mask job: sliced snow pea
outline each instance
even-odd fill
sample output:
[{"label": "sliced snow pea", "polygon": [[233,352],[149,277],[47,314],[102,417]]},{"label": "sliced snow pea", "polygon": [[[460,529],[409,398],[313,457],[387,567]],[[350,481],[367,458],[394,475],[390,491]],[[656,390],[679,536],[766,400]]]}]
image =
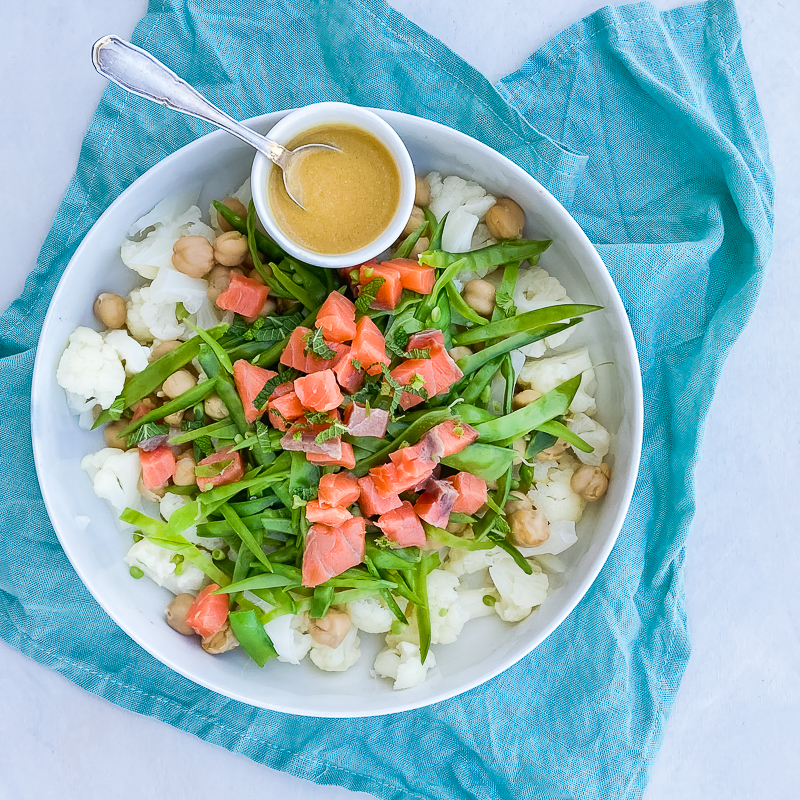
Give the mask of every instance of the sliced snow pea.
[{"label": "sliced snow pea", "polygon": [[571,445],[580,450],[587,453],[593,452],[594,448],[579,436],[558,420],[552,419],[537,426],[535,430],[549,434],[557,438],[562,438]]},{"label": "sliced snow pea", "polygon": [[475,539],[478,540],[484,539],[495,527],[501,519],[506,528],[507,528],[502,510],[508,497],[512,481],[512,471],[513,467],[509,467],[506,473],[498,479],[497,488],[491,497],[492,506],[477,523],[472,526]]},{"label": "sliced snow pea", "polygon": [[520,265],[520,261],[513,261],[505,265],[502,278],[495,295],[496,300],[495,307],[492,314],[492,322],[503,318],[512,316],[517,312],[513,304],[513,297],[519,272]]},{"label": "sliced snow pea", "polygon": [[120,431],[119,436],[126,436],[145,424],[157,420],[174,413],[188,408],[203,400],[216,391],[216,381],[212,379],[196,385],[167,403],[147,413],[137,420],[131,423]]},{"label": "sliced snow pea", "polygon": [[277,652],[253,609],[230,612],[228,619],[233,633],[239,643],[255,662],[262,668],[270,660],[278,656]]},{"label": "sliced snow pea", "polygon": [[478,314],[467,304],[451,282],[446,285],[446,292],[452,308],[466,320],[480,326],[486,325],[489,322],[483,317]]},{"label": "sliced snow pea", "polygon": [[577,304],[551,306],[530,311],[510,317],[498,319],[481,327],[472,328],[456,335],[453,340],[456,345],[467,345],[511,336],[517,334],[534,331],[557,322],[568,320],[602,309],[600,306]]},{"label": "sliced snow pea", "polygon": [[216,356],[222,367],[231,375],[233,374],[233,366],[227,353],[220,343],[208,335],[206,331],[194,325],[187,319],[186,324],[209,346]]},{"label": "sliced snow pea", "polygon": [[452,411],[464,422],[470,425],[480,424],[497,418],[497,415],[478,407],[465,402],[453,406]]},{"label": "sliced snow pea", "polygon": [[[238,215],[220,201],[215,200],[211,203],[217,211],[219,216],[223,217],[233,229],[245,235],[247,234],[247,224],[246,219]],[[283,249],[262,232],[255,228],[255,242],[259,251],[271,259],[280,259],[286,255]]]},{"label": "sliced snow pea", "polygon": [[429,318],[433,310],[437,303],[439,294],[448,283],[450,283],[455,275],[464,268],[463,264],[467,260],[462,258],[455,261],[448,266],[438,277],[430,294],[425,297],[417,307],[415,314],[416,319],[420,321],[424,321]]},{"label": "sliced snow pea", "polygon": [[445,348],[449,350],[453,346],[452,342],[451,327],[452,318],[450,304],[446,293],[442,293],[439,297],[428,320],[427,328],[442,330],[443,334]]},{"label": "sliced snow pea", "polygon": [[441,250],[443,233],[444,228],[449,212],[446,212],[441,219],[437,222],[432,212],[426,208],[424,212],[431,225],[432,234],[430,240],[429,251],[437,251]]},{"label": "sliced snow pea", "polygon": [[540,453],[556,443],[557,437],[539,430],[534,430],[526,449],[525,455],[525,459],[530,461]]},{"label": "sliced snow pea", "polygon": [[[465,376],[479,369],[493,359],[504,354],[553,335],[569,328],[583,320],[579,317],[568,321],[544,326],[531,331],[517,334],[501,340],[485,348],[481,351],[457,360],[457,364]],[[470,330],[486,330],[474,328]]]},{"label": "sliced snow pea", "polygon": [[385,570],[406,570],[413,569],[415,564],[419,562],[421,555],[419,548],[415,547],[408,547],[393,549],[385,549],[376,545],[368,539],[366,543],[366,554],[377,569]]},{"label": "sliced snow pea", "polygon": [[273,275],[278,281],[285,291],[287,292],[309,310],[314,308],[319,305],[304,287],[292,279],[288,272],[292,266],[288,259],[284,259],[278,264],[271,261],[269,265]]},{"label": "sliced snow pea", "polygon": [[528,575],[532,574],[532,567],[518,549],[501,534],[495,531],[488,532],[487,538],[492,546],[498,546],[511,556],[517,565]]},{"label": "sliced snow pea", "polygon": [[461,269],[473,272],[484,269],[488,269],[514,261],[519,262],[527,260],[531,265],[536,265],[539,257],[551,244],[550,240],[541,241],[521,240],[504,241],[467,253],[450,253],[434,247],[433,241],[429,250],[420,256],[421,263],[439,268],[447,267],[457,260],[464,258],[466,263]]},{"label": "sliced snow pea", "polygon": [[393,259],[404,258],[409,258],[410,254],[420,238],[429,226],[428,219],[424,222],[407,237],[392,257]]},{"label": "sliced snow pea", "polygon": [[525,407],[492,421],[481,423],[475,426],[479,433],[479,442],[497,442],[510,443],[549,420],[566,413],[578,389],[582,377],[580,374],[559,385]]},{"label": "sliced snow pea", "polygon": [[231,421],[236,425],[242,435],[246,435],[250,429],[250,425],[246,422],[244,409],[240,398],[231,379],[223,373],[222,367],[216,353],[209,347],[204,344],[200,349],[198,357],[201,366],[210,379],[216,379],[216,391],[224,403],[230,414]]},{"label": "sliced snow pea", "polygon": [[289,482],[289,494],[301,497],[304,501],[316,498],[321,475],[319,466],[310,463],[302,452],[291,451],[291,464]]},{"label": "sliced snow pea", "polygon": [[322,305],[327,298],[330,291],[327,287],[327,281],[321,278],[320,272],[324,275],[328,274],[332,271],[307,264],[296,259],[291,256],[287,256],[284,261],[287,265],[302,281],[302,285],[307,292],[312,302],[311,308]]},{"label": "sliced snow pea", "polygon": [[[473,539],[466,539],[452,534],[445,530],[429,524],[423,521],[422,524],[427,536],[438,544],[443,546],[454,547],[472,551],[475,550],[484,550],[493,548],[495,544],[485,541],[480,541]],[[451,513],[451,521],[453,516]]]},{"label": "sliced snow pea", "polygon": [[246,223],[248,246],[255,270],[269,288],[273,297],[287,299],[292,297],[283,288],[279,282],[274,278],[270,270],[266,268],[260,258],[256,241],[255,214],[255,209],[253,203],[251,202]]},{"label": "sliced snow pea", "polygon": [[386,441],[382,438],[367,436],[354,436],[350,434],[344,434],[341,440],[357,447],[369,454],[375,453],[386,445]]},{"label": "sliced snow pea", "polygon": [[353,473],[358,477],[362,477],[373,467],[384,462],[391,452],[395,451],[405,442],[410,445],[414,444],[429,430],[436,425],[455,416],[449,409],[436,409],[425,414],[409,426],[399,435],[380,450],[361,462],[357,463]]},{"label": "sliced snow pea", "polygon": [[512,402],[514,394],[515,384],[515,377],[514,370],[510,355],[503,356],[501,367],[501,373],[506,382],[504,391],[503,412],[506,416],[512,413]]},{"label": "sliced snow pea", "polygon": [[465,374],[465,378],[459,381],[448,396],[456,398],[462,397],[466,404],[474,404],[480,397],[484,389],[488,387],[501,365],[501,359],[498,357],[485,362],[476,372]]},{"label": "sliced snow pea", "polygon": [[326,615],[334,598],[334,588],[329,581],[324,584],[315,587],[309,608],[309,617],[315,619],[321,619]]},{"label": "sliced snow pea", "polygon": [[273,571],[272,565],[264,553],[259,542],[237,514],[227,505],[223,505],[220,509],[220,511],[232,530],[237,534],[244,544],[252,553],[255,557],[269,572]]},{"label": "sliced snow pea", "polygon": [[420,638],[420,657],[423,665],[429,652],[431,641],[431,625],[430,612],[427,588],[427,575],[439,565],[439,556],[436,552],[423,555],[414,572],[414,590],[420,601],[415,607],[416,615]]},{"label": "sliced snow pea", "polygon": [[238,428],[227,419],[224,419],[208,425],[198,428],[183,432],[169,439],[169,444],[184,444],[206,436],[211,436],[226,439],[233,438],[238,432]]},{"label": "sliced snow pea", "polygon": [[460,452],[446,457],[441,460],[442,464],[457,470],[469,472],[487,481],[497,480],[507,471],[519,454],[515,450],[503,448],[477,442],[474,442]]},{"label": "sliced snow pea", "polygon": [[243,518],[272,508],[280,503],[279,499],[273,494],[269,494],[264,497],[246,501],[238,502],[233,502],[229,504],[232,509]]},{"label": "sliced snow pea", "polygon": [[288,577],[274,573],[263,573],[232,583],[213,592],[213,594],[228,594],[240,592],[287,586],[294,584],[294,581]]},{"label": "sliced snow pea", "polygon": [[[198,355],[203,341],[200,337],[195,337],[162,356],[139,373],[128,379],[118,399],[121,399],[123,410],[128,408],[154,391],[170,376],[188,363]],[[207,334],[214,338],[221,336],[227,329],[228,325],[222,325],[206,330]],[[99,415],[93,426],[95,428],[112,420],[111,414],[106,410]]]},{"label": "sliced snow pea", "polygon": [[[408,620],[397,604],[392,594],[388,589],[381,590],[381,595],[386,603],[388,608],[392,611],[396,618],[405,624],[408,624]],[[369,556],[365,555],[364,562],[370,574],[377,580],[385,580],[373,563]],[[397,583],[392,582],[393,587],[397,587]]]}]

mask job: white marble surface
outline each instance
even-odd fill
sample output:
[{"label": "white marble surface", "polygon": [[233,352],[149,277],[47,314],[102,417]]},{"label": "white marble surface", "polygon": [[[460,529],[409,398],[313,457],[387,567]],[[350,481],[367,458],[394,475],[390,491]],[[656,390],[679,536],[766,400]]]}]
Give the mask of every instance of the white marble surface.
[{"label": "white marble surface", "polygon": [[[756,313],[726,365],[707,425],[704,454],[697,472],[697,514],[686,558],[686,587],[694,651],[646,794],[647,800],[698,800],[793,799],[800,795],[800,615],[800,538],[797,533],[800,422],[794,409],[800,393],[798,303],[800,167],[794,153],[798,126],[797,77],[800,72],[800,4],[774,0],[738,0],[744,43],[768,128],[777,176],[775,252]],[[0,641],[0,800],[37,800],[61,797],[97,800],[160,797],[182,800],[227,796],[308,800],[368,797],[287,777],[149,718],[135,715],[85,692]],[[20,292],[76,164],[81,140],[104,84],[88,66],[89,44],[107,32],[128,35],[145,9],[145,0],[41,0],[3,8],[4,46],[0,52],[0,176],[9,227],[0,261],[0,309]],[[440,0],[394,0],[395,6],[494,80],[512,70],[545,39],[604,4],[595,0],[561,0],[560,4],[519,0]],[[662,9],[680,4],[658,0]]]}]

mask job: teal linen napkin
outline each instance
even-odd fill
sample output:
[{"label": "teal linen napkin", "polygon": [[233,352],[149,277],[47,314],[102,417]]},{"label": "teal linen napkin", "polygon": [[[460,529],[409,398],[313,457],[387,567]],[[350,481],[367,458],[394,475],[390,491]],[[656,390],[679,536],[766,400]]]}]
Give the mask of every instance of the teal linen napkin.
[{"label": "teal linen napkin", "polygon": [[35,479],[28,421],[31,370],[43,316],[60,275],[82,237],[117,194],[162,157],[210,129],[109,86],[84,142],[77,171],[21,298],[0,317],[0,381],[6,412],[0,422],[0,463],[7,487],[0,500],[0,635],[23,652],[119,705],[164,721],[263,763],[324,784],[337,784],[386,798],[640,798],[689,654],[682,575],[684,546],[693,511],[693,472],[707,410],[724,359],[753,308],[772,243],[772,175],[766,135],[742,49],[734,4],[718,0],[661,14],[648,4],[603,9],[554,38],[495,89],[462,60],[378,0],[224,0],[155,0],[133,37],[237,118],[320,100],[339,100],[415,113],[465,131],[510,157],[545,184],[571,210],[601,252],[622,295],[639,346],[645,395],[645,444],[639,480],[625,526],[601,575],[572,615],[533,653],[483,687],[426,709],[365,720],[306,719],[258,710],[213,694],[168,670],[128,639],[92,600],[66,561],[47,518]]}]

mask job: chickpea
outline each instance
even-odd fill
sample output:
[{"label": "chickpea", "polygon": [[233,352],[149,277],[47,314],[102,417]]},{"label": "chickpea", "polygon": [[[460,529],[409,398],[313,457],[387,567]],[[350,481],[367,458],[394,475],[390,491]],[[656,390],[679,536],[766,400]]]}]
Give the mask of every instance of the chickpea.
[{"label": "chickpea", "polygon": [[204,400],[204,410],[206,415],[215,420],[222,420],[229,416],[229,412],[223,401],[221,399],[217,394],[213,394]]},{"label": "chickpea", "polygon": [[257,270],[254,269],[248,273],[247,277],[252,280],[262,285],[266,285],[264,279]]},{"label": "chickpea", "polygon": [[427,206],[430,204],[431,194],[429,181],[425,177],[415,176],[415,206]]},{"label": "chickpea", "polygon": [[552,461],[558,461],[566,452],[569,446],[569,443],[562,439],[558,439],[555,444],[539,453],[537,456],[537,460],[541,462]]},{"label": "chickpea", "polygon": [[403,237],[407,237],[426,221],[424,213],[420,207],[415,205],[407,222],[402,235]]},{"label": "chickpea", "polygon": [[497,200],[496,204],[489,209],[486,216],[486,224],[492,237],[499,239],[517,239],[521,238],[525,220],[525,216],[521,207],[514,201],[509,198],[505,197]]},{"label": "chickpea", "polygon": [[344,612],[331,608],[325,617],[319,619],[309,618],[309,635],[319,644],[333,648],[338,647],[344,639],[351,627],[350,616]]},{"label": "chickpea", "polygon": [[512,399],[512,408],[516,410],[523,408],[530,404],[542,396],[542,393],[534,389],[527,389],[514,395]]},{"label": "chickpea", "polygon": [[93,312],[96,318],[110,329],[119,329],[124,326],[127,318],[127,308],[125,300],[117,294],[111,293],[101,293],[97,297],[93,306]]},{"label": "chickpea", "polygon": [[248,252],[248,242],[246,237],[242,234],[236,231],[229,231],[218,237],[214,243],[213,248],[214,257],[219,264],[230,267],[237,266],[243,263]]},{"label": "chickpea", "polygon": [[294,313],[293,312],[298,305],[298,301],[291,298],[279,298],[277,301],[277,306],[279,313],[284,314]]},{"label": "chickpea", "polygon": [[462,292],[462,296],[465,302],[475,311],[483,317],[490,318],[495,308],[495,297],[496,291],[494,285],[487,281],[483,280],[472,280],[467,282]]},{"label": "chickpea", "polygon": [[524,510],[529,511],[533,509],[533,503],[527,495],[520,492],[512,492],[509,497],[504,506],[505,515],[510,515],[519,511]]},{"label": "chickpea", "polygon": [[411,252],[409,257],[413,259],[419,257],[422,253],[427,251],[430,246],[430,239],[427,237],[420,237],[415,244]]},{"label": "chickpea", "polygon": [[179,426],[183,419],[184,411],[182,410],[166,416],[163,419],[164,423],[170,426]]},{"label": "chickpea", "polygon": [[544,544],[550,537],[550,525],[544,514],[536,508],[515,510],[507,519],[511,530],[510,539],[511,543],[518,547],[531,548]]},{"label": "chickpea", "polygon": [[125,438],[117,435],[129,422],[121,420],[107,424],[103,430],[104,439],[107,447],[116,448],[124,450],[128,450]]},{"label": "chickpea", "polygon": [[166,396],[172,399],[177,397],[197,385],[197,380],[188,370],[182,369],[174,373],[165,380],[162,386],[162,390]]},{"label": "chickpea", "polygon": [[166,493],[166,485],[162,487],[159,487],[153,490],[147,489],[140,476],[137,486],[139,493],[149,501],[157,503],[163,498]]},{"label": "chickpea", "polygon": [[165,340],[156,345],[153,345],[149,358],[150,362],[156,361],[159,358],[180,346],[181,342],[176,340]]},{"label": "chickpea", "polygon": [[176,486],[187,486],[196,484],[195,468],[196,464],[194,457],[191,453],[186,453],[178,458],[176,465],[173,481]]},{"label": "chickpea", "polygon": [[449,522],[446,527],[447,531],[455,535],[460,535],[464,533],[470,526],[466,523],[461,523]]},{"label": "chickpea", "polygon": [[201,645],[204,651],[213,655],[219,654],[230,651],[239,645],[238,641],[231,630],[230,623],[226,620],[222,628],[214,634],[201,640]]},{"label": "chickpea", "polygon": [[606,494],[610,476],[610,467],[602,462],[599,466],[582,465],[572,476],[570,486],[573,491],[589,502],[596,501]]},{"label": "chickpea", "polygon": [[[247,210],[244,205],[239,199],[232,197],[228,197],[223,201],[223,205],[227,206],[229,209],[242,218],[246,218],[247,214]],[[218,223],[223,232],[228,232],[233,230],[232,226],[224,219],[221,215],[217,214]]]},{"label": "chickpea", "polygon": [[214,255],[214,249],[209,241],[204,236],[183,236],[176,241],[173,247],[172,264],[177,271],[194,278],[202,278],[212,270],[215,264]]},{"label": "chickpea", "polygon": [[189,609],[195,599],[193,595],[186,593],[182,593],[173,598],[165,610],[165,616],[167,624],[172,628],[183,635],[188,636],[192,635],[196,632],[187,624],[186,619]]},{"label": "chickpea", "polygon": [[461,345],[463,346],[457,346],[448,351],[450,356],[454,361],[458,361],[460,359],[472,355],[472,351],[469,347]]}]

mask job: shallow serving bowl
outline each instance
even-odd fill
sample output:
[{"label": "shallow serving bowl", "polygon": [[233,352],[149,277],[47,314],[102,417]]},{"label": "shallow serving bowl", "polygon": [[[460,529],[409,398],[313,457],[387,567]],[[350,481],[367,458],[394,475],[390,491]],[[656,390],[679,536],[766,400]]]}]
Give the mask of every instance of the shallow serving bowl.
[{"label": "shallow serving bowl", "polygon": [[[574,302],[601,304],[606,310],[591,315],[580,325],[565,349],[586,344],[598,369],[597,418],[613,435],[609,461],[614,472],[607,497],[589,506],[578,527],[579,542],[560,556],[568,565],[561,584],[527,620],[511,625],[493,616],[470,621],[456,643],[434,646],[437,665],[423,685],[395,693],[389,682],[368,675],[384,637],[361,634],[361,659],[345,673],[326,673],[305,662],[299,667],[272,661],[261,670],[240,650],[211,658],[192,639],[178,635],[163,622],[163,611],[171,595],[148,580],[132,580],[123,558],[131,544],[130,534],[119,534],[107,504],[95,496],[88,476],[78,467],[82,457],[105,446],[101,431],[81,431],[55,378],[57,364],[71,330],[80,325],[98,328],[91,311],[95,296],[103,290],[125,294],[141,281],[119,258],[119,247],[132,223],[163,198],[194,186],[201,189],[200,208],[208,209],[211,199],[227,197],[249,175],[253,151],[222,132],[210,134],[172,154],[132,184],[106,211],[84,239],[62,277],[44,323],[33,376],[32,427],[36,467],[46,507],[63,548],[84,584],[121,629],[160,661],[195,682],[224,695],[257,706],[308,716],[351,717],[393,713],[434,703],[474,687],[505,670],[541,643],[570,613],[595,579],[617,538],[631,498],[638,468],[642,431],[642,395],[638,361],[630,326],[618,293],[600,257],[576,222],[538,182],[509,160],[470,137],[427,120],[393,112],[379,111],[405,141],[418,174],[434,170],[478,181],[492,194],[512,196],[526,211],[525,237],[553,239],[540,264],[563,283]],[[253,119],[252,126],[265,134],[286,112],[278,112]],[[77,517],[90,517],[88,528],[77,523]]]}]

